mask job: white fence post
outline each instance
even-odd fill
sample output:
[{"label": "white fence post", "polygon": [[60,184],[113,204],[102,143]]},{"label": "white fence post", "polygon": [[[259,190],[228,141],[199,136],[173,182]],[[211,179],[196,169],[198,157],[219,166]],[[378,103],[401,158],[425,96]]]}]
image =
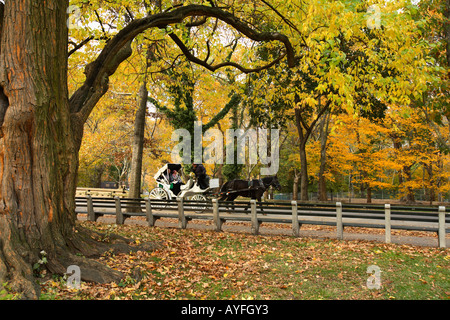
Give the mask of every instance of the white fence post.
[{"label": "white fence post", "polygon": [[343,238],[343,230],[342,211],[342,203],[340,202],[336,202],[336,219],[337,235],[337,239],[342,240]]},{"label": "white fence post", "polygon": [[251,208],[251,216],[252,232],[254,235],[258,235],[259,233],[259,226],[260,224],[257,218],[257,211],[256,204],[256,200],[250,200]]},{"label": "white fence post", "polygon": [[391,208],[390,204],[385,204],[385,242],[387,243],[391,243]]},{"label": "white fence post", "polygon": [[87,220],[90,221],[96,221],[95,212],[94,212],[92,196],[90,195],[88,195],[87,198]]},{"label": "white fence post", "polygon": [[120,198],[116,196],[115,199],[116,218],[116,224],[122,224],[124,223],[124,219],[123,214],[121,209],[121,205]]},{"label": "white fence post", "polygon": [[444,248],[446,248],[446,242],[445,223],[445,214],[446,214],[445,210],[445,206],[439,206],[439,213],[438,222],[439,220],[438,229],[439,247]]},{"label": "white fence post", "polygon": [[146,215],[147,221],[149,226],[154,226],[155,222],[155,220],[152,213],[151,202],[150,198],[148,197],[146,200]]},{"label": "white fence post", "polygon": [[292,207],[292,224],[293,236],[295,237],[299,237],[300,225],[299,226],[298,215],[298,208],[297,201],[291,201]]},{"label": "white fence post", "polygon": [[219,208],[219,204],[217,199],[212,199],[213,211],[213,219],[215,226],[215,231],[222,231],[222,220],[220,219]]},{"label": "white fence post", "polygon": [[185,229],[186,229],[187,225],[187,221],[185,216],[184,213],[184,202],[182,197],[178,198],[177,196],[178,209],[179,223],[180,228]]}]

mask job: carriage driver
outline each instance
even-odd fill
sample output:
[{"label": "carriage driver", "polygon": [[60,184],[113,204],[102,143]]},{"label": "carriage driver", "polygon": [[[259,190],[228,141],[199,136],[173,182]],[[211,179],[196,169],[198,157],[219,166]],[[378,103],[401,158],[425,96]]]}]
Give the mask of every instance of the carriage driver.
[{"label": "carriage driver", "polygon": [[193,166],[192,170],[195,174],[197,181],[197,182],[201,189],[207,189],[208,187],[208,182],[205,180],[207,180],[206,171],[205,167],[201,164],[193,164]]}]

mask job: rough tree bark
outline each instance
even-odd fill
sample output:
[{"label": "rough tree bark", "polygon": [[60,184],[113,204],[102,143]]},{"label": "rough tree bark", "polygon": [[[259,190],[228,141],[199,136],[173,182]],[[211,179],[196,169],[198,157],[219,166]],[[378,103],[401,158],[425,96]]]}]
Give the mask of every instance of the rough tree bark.
[{"label": "rough tree bark", "polygon": [[4,279],[7,274],[15,289],[24,292],[26,296],[33,296],[36,291],[30,280],[31,274],[31,263],[37,260],[40,251],[44,250],[49,253],[51,261],[64,245],[74,225],[74,203],[72,195],[75,189],[75,178],[77,162],[73,139],[59,139],[55,140],[55,136],[70,137],[70,117],[68,110],[66,70],[67,44],[55,40],[67,38],[67,28],[56,28],[66,21],[65,9],[67,5],[63,2],[34,5],[29,1],[19,0],[6,2],[2,24],[2,36],[0,62],[0,83],[3,93],[3,120],[1,128],[0,149],[0,179],[1,183],[0,206],[0,279]]},{"label": "rough tree bark", "polygon": [[[285,53],[292,66],[294,59],[293,50],[287,38],[279,33],[260,33],[253,30],[230,14],[220,9],[203,6],[186,6],[132,21],[107,43],[97,58],[85,68],[86,81],[69,100],[67,84],[67,53],[68,45],[67,14],[68,0],[6,0],[5,4],[0,3],[1,25],[0,71],[0,283],[8,282],[14,291],[22,293],[24,298],[38,298],[39,292],[32,275],[32,265],[39,260],[41,251],[45,250],[48,262],[45,267],[52,273],[64,274],[68,266],[74,264],[80,266],[82,279],[87,281],[110,282],[122,278],[120,273],[92,260],[76,255],[80,252],[85,256],[98,254],[107,247],[92,239],[94,235],[76,226],[75,195],[78,161],[78,154],[83,134],[83,126],[93,108],[108,88],[108,78],[131,53],[131,41],[140,33],[149,28],[161,27],[180,22],[185,18],[191,16],[217,17],[256,41],[281,41],[286,48]],[[108,244],[108,248],[128,249],[126,240],[118,239],[114,244]]]},{"label": "rough tree bark", "polygon": [[40,251],[46,251],[48,261],[47,268],[52,272],[63,274],[69,265],[76,264],[84,269],[84,280],[111,281],[119,279],[120,274],[90,260],[83,260],[73,253],[78,252],[89,255],[99,252],[89,249],[89,241],[83,240],[74,232],[76,216],[74,200],[78,162],[78,150],[75,143],[69,108],[67,84],[67,28],[63,28],[66,22],[67,1],[42,1],[19,0],[6,2],[2,22],[2,35],[0,61],[0,83],[3,93],[3,120],[1,124],[0,143],[0,282],[9,281],[14,291],[21,292],[25,298],[36,298],[39,292],[32,278],[32,265],[40,259]]}]

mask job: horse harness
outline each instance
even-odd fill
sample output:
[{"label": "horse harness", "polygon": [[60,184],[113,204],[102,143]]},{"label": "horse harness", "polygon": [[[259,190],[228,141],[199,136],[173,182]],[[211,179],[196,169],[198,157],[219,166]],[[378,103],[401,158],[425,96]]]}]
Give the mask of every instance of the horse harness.
[{"label": "horse harness", "polygon": [[229,189],[225,192],[228,196],[228,194],[236,192],[251,191],[255,191],[259,189],[265,190],[266,188],[262,179],[253,179],[248,181],[248,189],[236,189],[235,182],[240,180],[233,180],[229,183],[228,188]]},{"label": "horse harness", "polygon": [[249,189],[256,189],[261,188],[265,189],[265,186],[262,180],[263,179],[253,179],[248,181],[248,185]]}]

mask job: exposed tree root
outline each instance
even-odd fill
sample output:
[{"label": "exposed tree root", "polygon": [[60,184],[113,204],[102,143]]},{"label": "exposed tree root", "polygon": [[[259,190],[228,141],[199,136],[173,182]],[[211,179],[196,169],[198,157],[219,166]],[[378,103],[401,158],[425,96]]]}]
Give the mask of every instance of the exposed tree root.
[{"label": "exposed tree root", "polygon": [[15,252],[10,252],[6,255],[3,249],[0,253],[0,288],[5,283],[9,284],[10,287],[13,292],[21,293],[21,299],[34,299],[38,298],[40,290],[33,276],[32,266],[28,263],[19,255]]},{"label": "exposed tree root", "polygon": [[[72,265],[78,266],[81,272],[80,276],[82,281],[99,283],[119,282],[123,277],[122,273],[94,260],[105,252],[110,251],[114,253],[127,253],[140,250],[149,251],[154,250],[157,246],[151,243],[145,243],[139,246],[130,245],[130,240],[117,235],[105,235],[89,230],[85,228],[77,227],[72,238],[69,238],[67,246],[58,246],[51,252],[46,252],[47,257],[47,261],[43,266],[52,274],[64,275],[67,271],[67,268]],[[17,249],[5,248],[0,241],[0,284],[7,282],[10,286],[13,292],[20,293],[22,299],[38,299],[40,292],[36,279],[33,275],[33,265],[38,258],[22,257]],[[107,238],[108,242],[103,241]]]}]

